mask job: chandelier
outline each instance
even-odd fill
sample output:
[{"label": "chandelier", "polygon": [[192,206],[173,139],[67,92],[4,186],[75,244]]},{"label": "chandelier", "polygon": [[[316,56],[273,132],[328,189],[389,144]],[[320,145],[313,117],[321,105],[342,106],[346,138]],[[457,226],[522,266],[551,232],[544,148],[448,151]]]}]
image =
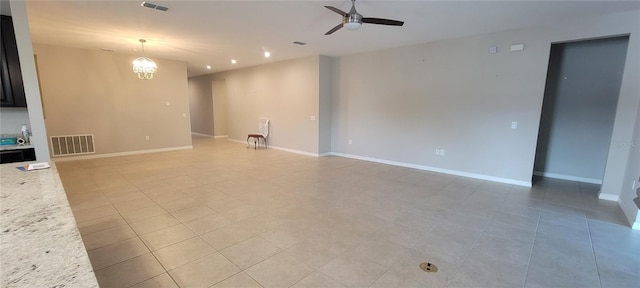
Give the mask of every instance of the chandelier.
[{"label": "chandelier", "polygon": [[137,58],[133,62],[133,71],[139,79],[148,80],[152,79],[157,70],[157,66],[154,61],[144,56],[144,43],[147,41],[144,39],[138,39],[142,47],[142,57]]}]

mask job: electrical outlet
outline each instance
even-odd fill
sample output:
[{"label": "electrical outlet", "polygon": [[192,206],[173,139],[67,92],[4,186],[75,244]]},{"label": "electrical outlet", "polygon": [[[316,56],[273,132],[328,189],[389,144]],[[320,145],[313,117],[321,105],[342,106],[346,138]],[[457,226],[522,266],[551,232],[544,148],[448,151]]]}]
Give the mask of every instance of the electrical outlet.
[{"label": "electrical outlet", "polygon": [[149,136],[145,136],[145,140],[148,140],[146,141],[150,140],[150,137]]},{"label": "electrical outlet", "polygon": [[352,144],[352,140],[350,138],[348,141],[348,144],[352,145],[350,144]]},{"label": "electrical outlet", "polygon": [[445,156],[445,150],[444,149],[440,149],[440,156]]}]

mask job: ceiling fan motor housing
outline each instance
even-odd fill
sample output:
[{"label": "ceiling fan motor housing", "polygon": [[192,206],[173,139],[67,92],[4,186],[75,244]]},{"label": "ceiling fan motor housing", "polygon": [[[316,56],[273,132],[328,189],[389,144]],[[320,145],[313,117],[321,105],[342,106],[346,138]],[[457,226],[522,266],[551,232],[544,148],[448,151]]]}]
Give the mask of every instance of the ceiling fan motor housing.
[{"label": "ceiling fan motor housing", "polygon": [[358,13],[350,13],[344,17],[343,23],[346,29],[351,30],[355,30],[359,28],[362,24],[362,15]]}]

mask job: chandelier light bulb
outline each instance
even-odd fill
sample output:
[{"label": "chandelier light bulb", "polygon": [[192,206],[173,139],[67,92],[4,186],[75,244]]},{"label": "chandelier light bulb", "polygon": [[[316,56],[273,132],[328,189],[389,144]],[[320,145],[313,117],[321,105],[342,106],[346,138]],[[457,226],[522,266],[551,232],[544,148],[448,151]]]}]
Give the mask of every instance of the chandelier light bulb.
[{"label": "chandelier light bulb", "polygon": [[144,43],[147,41],[141,38],[140,41],[142,48],[142,56],[138,58],[133,61],[133,71],[139,79],[148,80],[153,79],[154,75],[157,71],[157,67],[156,63],[152,60],[144,56]]}]

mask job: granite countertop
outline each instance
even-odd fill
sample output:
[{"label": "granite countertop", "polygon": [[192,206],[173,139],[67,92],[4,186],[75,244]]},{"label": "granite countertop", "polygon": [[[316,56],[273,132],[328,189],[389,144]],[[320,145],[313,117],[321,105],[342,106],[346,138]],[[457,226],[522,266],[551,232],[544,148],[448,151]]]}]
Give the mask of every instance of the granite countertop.
[{"label": "granite countertop", "polygon": [[99,287],[59,177],[54,165],[50,169],[22,172],[15,167],[28,165],[30,162],[0,164],[0,277],[0,287]]}]

